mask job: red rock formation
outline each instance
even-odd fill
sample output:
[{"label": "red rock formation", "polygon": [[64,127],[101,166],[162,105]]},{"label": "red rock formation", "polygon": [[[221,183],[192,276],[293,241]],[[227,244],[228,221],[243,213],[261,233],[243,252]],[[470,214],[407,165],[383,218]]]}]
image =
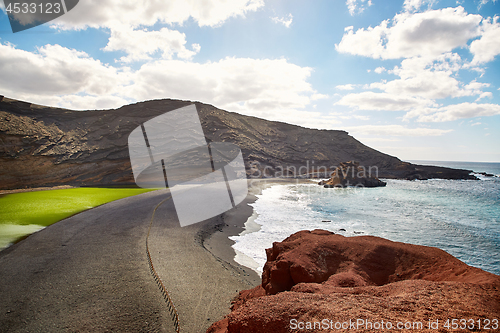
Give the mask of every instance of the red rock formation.
[{"label": "red rock formation", "polygon": [[[467,319],[469,326],[483,324],[490,320],[490,327],[494,324],[493,319],[500,320],[500,276],[469,266],[440,249],[396,242],[372,236],[346,237],[322,230],[298,232],[267,250],[267,259],[262,278],[262,285],[248,291],[242,291],[232,307],[232,313],[212,326],[207,332],[309,332],[342,330],[340,325],[348,323],[346,330],[356,331],[391,330],[386,326],[377,328],[369,325],[392,325],[395,330],[397,323],[417,325],[410,330],[426,332],[452,331],[452,319]],[[437,319],[438,330],[434,327]]]}]

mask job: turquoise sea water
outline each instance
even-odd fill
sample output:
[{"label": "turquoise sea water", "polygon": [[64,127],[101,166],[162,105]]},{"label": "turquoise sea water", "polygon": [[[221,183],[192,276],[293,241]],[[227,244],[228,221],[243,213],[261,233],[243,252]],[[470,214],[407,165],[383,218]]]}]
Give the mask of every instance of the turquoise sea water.
[{"label": "turquoise sea water", "polygon": [[[398,241],[441,248],[470,265],[500,275],[500,178],[479,176],[481,180],[440,180],[436,179],[423,181],[387,180],[387,186],[382,188],[366,188],[326,189],[315,184],[275,185],[265,190],[254,204],[254,220],[247,223],[248,231],[231,238],[236,242],[233,246],[237,252],[236,260],[260,272],[266,259],[264,249],[272,246],[272,242],[280,241],[299,230],[321,228],[347,236],[364,235],[372,235]],[[500,163],[414,162],[421,164],[439,165],[468,169],[500,175]]]}]

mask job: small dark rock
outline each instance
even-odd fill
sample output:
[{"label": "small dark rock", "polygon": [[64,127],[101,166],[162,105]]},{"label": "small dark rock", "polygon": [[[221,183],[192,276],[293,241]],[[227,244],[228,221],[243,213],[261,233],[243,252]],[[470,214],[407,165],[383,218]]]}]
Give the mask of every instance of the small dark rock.
[{"label": "small dark rock", "polygon": [[351,162],[344,162],[339,165],[331,175],[330,179],[326,181],[321,181],[318,185],[322,185],[326,188],[333,188],[338,187],[340,188],[352,186],[359,187],[379,187],[386,186],[386,183],[371,175],[371,171],[363,166],[360,166],[359,162],[349,161]]}]

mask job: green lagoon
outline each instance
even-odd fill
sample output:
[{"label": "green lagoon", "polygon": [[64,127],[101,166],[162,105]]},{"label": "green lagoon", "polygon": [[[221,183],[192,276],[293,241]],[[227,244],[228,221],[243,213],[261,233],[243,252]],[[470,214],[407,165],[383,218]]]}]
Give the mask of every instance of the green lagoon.
[{"label": "green lagoon", "polygon": [[42,229],[49,225],[80,212],[115,200],[144,193],[153,189],[131,188],[72,188],[68,189],[49,190],[17,193],[10,194],[0,197],[0,250],[8,246],[20,238]]}]

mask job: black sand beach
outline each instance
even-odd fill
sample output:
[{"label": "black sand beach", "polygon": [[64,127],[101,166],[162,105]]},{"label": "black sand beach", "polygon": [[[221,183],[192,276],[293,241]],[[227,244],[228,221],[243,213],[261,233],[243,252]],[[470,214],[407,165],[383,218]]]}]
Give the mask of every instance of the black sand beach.
[{"label": "black sand beach", "polygon": [[156,208],[149,239],[149,247],[154,266],[170,295],[178,312],[181,332],[203,332],[213,323],[229,313],[230,301],[242,290],[252,288],[260,283],[260,278],[255,272],[234,262],[234,252],[227,237],[241,232],[247,219],[252,213],[252,208],[246,204],[256,199],[254,195],[260,187],[253,187],[245,202],[225,214],[197,224],[182,228],[178,224],[172,200],[166,200],[169,196],[169,190],[155,191],[116,201],[78,214],[48,227],[20,242],[0,252],[0,298],[0,332],[50,332],[59,331],[102,332],[106,331],[127,332],[174,332],[174,326],[166,304],[150,272],[146,252],[146,239],[153,212]]}]

